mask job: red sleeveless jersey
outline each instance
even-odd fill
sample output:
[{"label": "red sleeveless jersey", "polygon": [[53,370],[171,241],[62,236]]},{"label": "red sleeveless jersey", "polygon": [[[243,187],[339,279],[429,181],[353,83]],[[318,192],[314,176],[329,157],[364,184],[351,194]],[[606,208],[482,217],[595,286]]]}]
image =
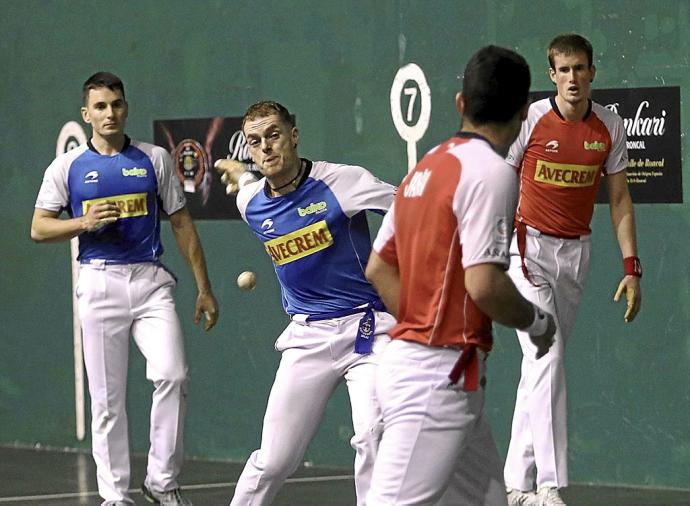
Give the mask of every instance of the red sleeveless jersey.
[{"label": "red sleeveless jersey", "polygon": [[404,180],[398,189],[393,206],[385,217],[374,245],[375,250],[385,262],[398,266],[402,278],[397,324],[390,333],[392,337],[437,346],[475,344],[488,353],[492,345],[491,321],[476,305],[465,290],[464,275],[466,268],[483,263],[497,263],[507,268],[509,261],[509,246],[517,196],[518,181],[514,170],[496,153],[484,138],[461,132],[427,154]]}]

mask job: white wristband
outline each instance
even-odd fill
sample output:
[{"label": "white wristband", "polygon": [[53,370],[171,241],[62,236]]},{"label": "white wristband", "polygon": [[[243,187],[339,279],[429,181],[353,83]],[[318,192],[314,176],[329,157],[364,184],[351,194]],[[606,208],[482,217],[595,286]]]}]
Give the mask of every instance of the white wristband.
[{"label": "white wristband", "polygon": [[257,180],[257,178],[250,172],[244,172],[238,179],[238,180],[237,184],[240,189],[246,185],[253,182]]},{"label": "white wristband", "polygon": [[548,327],[548,320],[546,314],[539,309],[536,305],[533,305],[534,311],[534,319],[532,323],[527,327],[521,330],[531,335],[539,336],[544,334]]}]

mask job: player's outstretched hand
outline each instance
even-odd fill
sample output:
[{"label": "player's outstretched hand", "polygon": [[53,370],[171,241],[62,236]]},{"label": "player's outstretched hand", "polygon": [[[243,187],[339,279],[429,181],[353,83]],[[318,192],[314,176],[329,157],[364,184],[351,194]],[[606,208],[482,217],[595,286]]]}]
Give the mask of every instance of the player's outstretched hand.
[{"label": "player's outstretched hand", "polygon": [[205,316],[204,330],[207,331],[211,329],[217,322],[219,315],[219,311],[217,302],[213,294],[209,292],[210,293],[199,293],[197,297],[194,322],[197,324],[201,321],[201,314]]},{"label": "player's outstretched hand", "polygon": [[226,194],[233,194],[238,192],[240,187],[240,177],[248,171],[247,164],[233,159],[218,159],[213,166],[221,173],[221,182],[226,185]]},{"label": "player's outstretched hand", "polygon": [[554,342],[554,336],[556,329],[555,320],[551,314],[543,312],[543,315],[546,319],[546,330],[542,333],[538,335],[534,334],[529,335],[531,341],[537,348],[536,359],[539,359],[547,353]]},{"label": "player's outstretched hand", "polygon": [[614,301],[617,302],[620,300],[622,294],[625,293],[626,297],[627,305],[626,311],[624,317],[625,322],[632,322],[638,313],[641,307],[641,301],[640,278],[636,276],[626,275],[621,281],[614,296]]}]

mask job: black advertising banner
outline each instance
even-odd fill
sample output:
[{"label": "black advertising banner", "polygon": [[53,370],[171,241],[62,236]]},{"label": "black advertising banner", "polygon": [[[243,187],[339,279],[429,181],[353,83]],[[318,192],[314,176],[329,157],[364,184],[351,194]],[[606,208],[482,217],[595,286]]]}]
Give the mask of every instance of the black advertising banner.
[{"label": "black advertising banner", "polygon": [[193,219],[239,219],[240,215],[237,208],[234,195],[227,195],[219,174],[213,167],[215,161],[221,158],[230,158],[244,162],[250,163],[245,138],[241,131],[241,118],[215,117],[213,118],[161,120],[153,121],[154,143],[167,149],[171,154],[177,175],[184,188],[188,208]]},{"label": "black advertising banner", "polygon": [[[627,179],[633,203],[683,203],[681,155],[680,95],[680,87],[651,87],[649,88],[593,89],[591,93],[594,101],[613,111],[623,118],[627,139],[629,162],[627,172]],[[555,90],[531,92],[532,100],[554,96]],[[597,203],[608,203],[608,197],[604,181],[599,190]]]}]

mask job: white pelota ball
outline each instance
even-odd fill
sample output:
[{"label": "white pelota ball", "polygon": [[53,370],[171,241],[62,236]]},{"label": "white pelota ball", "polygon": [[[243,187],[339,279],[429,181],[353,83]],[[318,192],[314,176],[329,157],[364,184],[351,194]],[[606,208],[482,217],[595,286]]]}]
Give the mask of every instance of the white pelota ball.
[{"label": "white pelota ball", "polygon": [[244,271],[239,275],[237,279],[237,283],[238,287],[244,290],[251,290],[255,288],[256,284],[256,276],[254,272],[248,271]]}]

